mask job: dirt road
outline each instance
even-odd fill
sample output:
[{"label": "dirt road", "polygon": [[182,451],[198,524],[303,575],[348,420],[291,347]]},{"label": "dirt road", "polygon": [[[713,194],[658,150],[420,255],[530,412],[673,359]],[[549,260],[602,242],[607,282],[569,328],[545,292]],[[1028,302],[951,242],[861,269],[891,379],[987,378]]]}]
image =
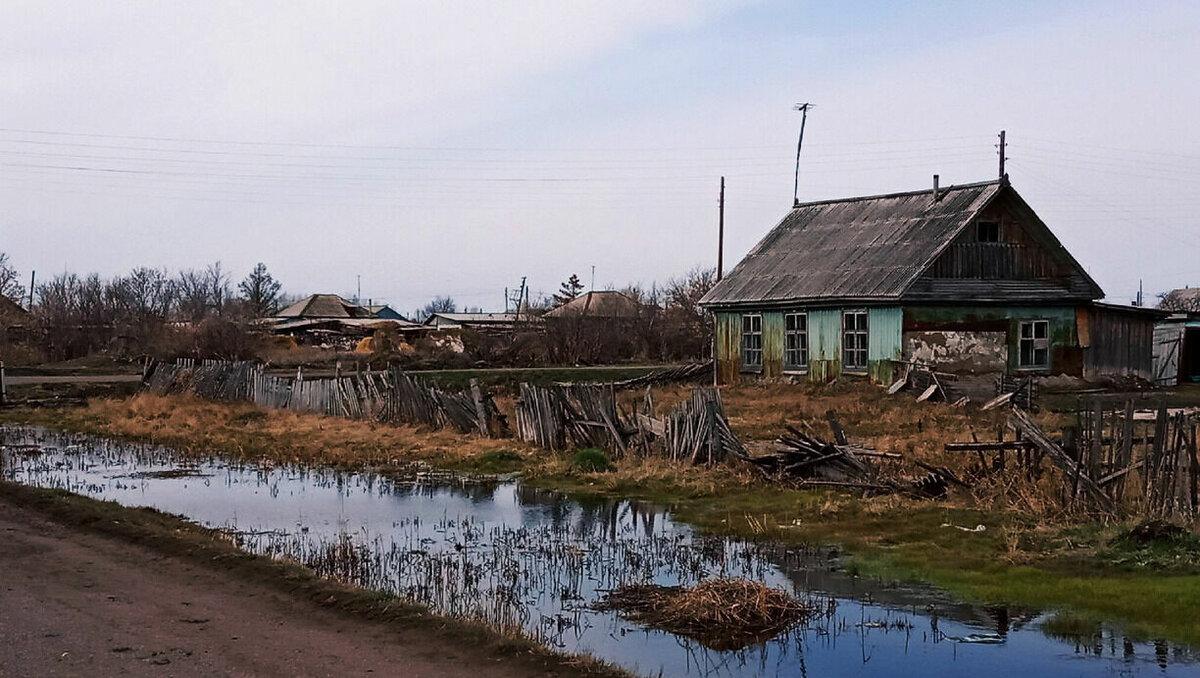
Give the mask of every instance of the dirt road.
[{"label": "dirt road", "polygon": [[35,676],[358,676],[510,676],[544,674],[528,661],[498,657],[491,651],[455,645],[437,634],[354,617],[201,563],[159,553],[115,538],[64,527],[31,510],[0,499],[0,678]]}]

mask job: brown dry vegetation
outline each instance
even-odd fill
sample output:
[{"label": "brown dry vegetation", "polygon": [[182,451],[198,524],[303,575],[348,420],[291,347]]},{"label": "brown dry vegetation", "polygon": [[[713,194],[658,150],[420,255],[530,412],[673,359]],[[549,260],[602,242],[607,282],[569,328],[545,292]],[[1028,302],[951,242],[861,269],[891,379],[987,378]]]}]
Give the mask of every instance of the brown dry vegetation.
[{"label": "brown dry vegetation", "polygon": [[[1120,526],[1103,526],[1058,510],[1056,474],[1048,469],[1038,481],[1027,481],[1018,473],[976,475],[974,491],[954,490],[947,499],[934,502],[894,496],[863,498],[843,493],[796,490],[760,478],[745,465],[733,462],[712,468],[695,468],[658,459],[618,459],[612,472],[585,472],[571,465],[570,454],[549,452],[514,441],[259,408],[249,404],[212,403],[189,397],[138,396],[126,399],[97,400],[78,410],[12,410],[0,413],[0,421],[28,423],[107,436],[153,441],[198,454],[215,452],[239,459],[387,470],[417,461],[468,471],[519,471],[533,484],[570,491],[670,502],[678,517],[712,532],[765,536],[791,542],[839,542],[855,553],[855,566],[866,572],[934,581],[964,595],[984,600],[1070,606],[1134,622],[1138,628],[1191,642],[1200,642],[1193,611],[1200,602],[1200,576],[1185,568],[1170,578],[1154,573],[1133,575],[1102,552]],[[901,476],[921,473],[909,464],[913,458],[948,467],[967,477],[979,463],[975,455],[942,453],[942,444],[948,441],[993,438],[1005,415],[932,403],[915,404],[911,395],[888,396],[875,387],[854,381],[830,386],[790,385],[741,386],[722,390],[733,430],[753,443],[767,446],[786,424],[806,426],[825,439],[831,438],[824,412],[835,409],[853,443],[905,454],[904,462],[889,462]],[[688,394],[688,388],[663,388],[652,392],[659,415]],[[1040,423],[1055,430],[1054,414],[1042,414]],[[630,405],[644,393],[625,393],[621,400]],[[979,524],[987,524],[984,532],[958,530]],[[501,401],[511,415],[511,402]]]}]

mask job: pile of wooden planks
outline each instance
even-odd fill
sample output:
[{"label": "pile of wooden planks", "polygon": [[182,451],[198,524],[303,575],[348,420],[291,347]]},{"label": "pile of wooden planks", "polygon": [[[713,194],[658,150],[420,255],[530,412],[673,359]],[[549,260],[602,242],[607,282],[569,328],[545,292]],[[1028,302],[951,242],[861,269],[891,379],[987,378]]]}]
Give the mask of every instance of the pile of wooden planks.
[{"label": "pile of wooden planks", "polygon": [[820,480],[838,483],[875,485],[878,474],[877,467],[859,454],[863,451],[845,444],[841,445],[825,441],[789,425],[784,433],[777,438],[776,452],[747,459],[767,476],[806,481]]},{"label": "pile of wooden planks", "polygon": [[681,404],[666,417],[662,439],[665,455],[672,460],[689,462],[693,464],[712,464],[720,462],[729,457],[748,459],[748,455],[743,445],[730,428],[724,410],[719,391],[714,388],[697,388],[692,391],[691,399]]}]

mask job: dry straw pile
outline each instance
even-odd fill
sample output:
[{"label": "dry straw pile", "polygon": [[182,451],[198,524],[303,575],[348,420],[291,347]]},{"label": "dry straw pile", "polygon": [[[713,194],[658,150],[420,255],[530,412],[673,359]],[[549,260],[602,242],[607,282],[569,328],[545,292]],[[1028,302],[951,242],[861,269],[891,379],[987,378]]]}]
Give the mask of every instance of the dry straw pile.
[{"label": "dry straw pile", "polygon": [[649,585],[629,585],[618,587],[607,594],[597,607],[607,610],[615,610],[634,622],[694,639],[713,649],[730,650],[765,641],[807,618],[812,610],[791,595],[756,582],[743,579],[720,578],[708,580],[690,588]]}]

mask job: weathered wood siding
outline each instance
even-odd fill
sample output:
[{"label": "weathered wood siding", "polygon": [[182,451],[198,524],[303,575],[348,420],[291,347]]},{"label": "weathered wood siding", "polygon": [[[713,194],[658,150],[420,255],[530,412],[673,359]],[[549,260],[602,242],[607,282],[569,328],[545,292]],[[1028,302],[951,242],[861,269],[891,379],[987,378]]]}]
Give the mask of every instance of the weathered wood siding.
[{"label": "weathered wood siding", "polygon": [[841,326],[842,320],[840,309],[817,309],[808,311],[809,363],[809,377],[811,381],[821,383],[830,381],[840,376],[842,360]]},{"label": "weathered wood siding", "polygon": [[[758,312],[762,319],[763,366],[761,370],[747,371],[742,368],[741,343],[742,316],[747,312],[716,312],[716,347],[718,378],[722,384],[738,383],[744,376],[755,378],[776,378],[784,375],[785,313],[802,312],[807,314],[809,360],[807,368],[808,378],[815,382],[828,382],[842,375],[842,309],[812,309],[798,308],[785,311],[774,310]],[[894,374],[894,361],[901,357],[902,349],[901,329],[903,316],[900,307],[868,309],[868,374],[876,382],[889,382]]]},{"label": "weathered wood siding", "polygon": [[902,337],[903,315],[902,309],[898,307],[869,308],[868,323],[868,373],[873,382],[890,384],[894,379],[896,367],[895,361],[902,359]]},{"label": "weathered wood siding", "polygon": [[1111,376],[1133,376],[1148,380],[1153,380],[1153,357],[1154,317],[1144,313],[1128,312],[1098,306],[1078,309],[1077,318],[1079,344],[1083,351],[1083,377],[1090,380]]},{"label": "weathered wood siding", "polygon": [[762,313],[763,368],[762,373],[763,377],[773,378],[781,376],[783,372],[783,347],[784,321],[782,312],[772,311]]},{"label": "weathered wood siding", "polygon": [[715,316],[715,355],[718,384],[734,384],[739,382],[741,356],[741,313],[733,312],[717,312]]}]

